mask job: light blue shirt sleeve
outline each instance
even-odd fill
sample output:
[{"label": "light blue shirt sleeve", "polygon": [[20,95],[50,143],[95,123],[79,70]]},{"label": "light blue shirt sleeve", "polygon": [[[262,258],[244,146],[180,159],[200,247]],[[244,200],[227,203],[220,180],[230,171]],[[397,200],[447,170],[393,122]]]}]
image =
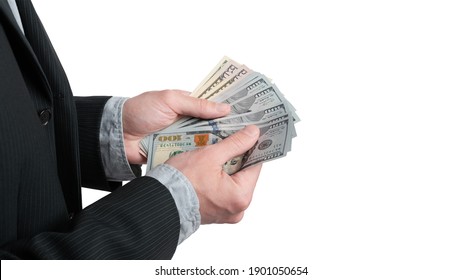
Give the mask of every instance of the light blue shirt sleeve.
[{"label": "light blue shirt sleeve", "polygon": [[101,121],[100,136],[99,135],[101,155],[106,177],[110,181],[125,181],[134,179],[136,177],[133,173],[127,158],[126,156],[123,137],[122,109],[125,102],[128,98],[120,97],[111,97],[105,105]]},{"label": "light blue shirt sleeve", "polygon": [[[101,154],[106,176],[110,180],[117,181],[130,180],[135,178],[126,156],[123,140],[123,124],[122,119],[123,105],[128,98],[116,97],[111,97],[105,105],[101,121],[100,138]],[[167,188],[171,193],[178,209],[180,220],[180,232],[178,244],[182,243],[186,239],[199,228],[201,219],[199,209],[199,201],[193,187],[188,179],[179,171],[170,165],[162,164],[148,171],[145,175],[155,178]]]},{"label": "light blue shirt sleeve", "polygon": [[169,189],[174,199],[179,212],[180,222],[180,234],[178,244],[182,243],[186,239],[191,235],[199,228],[201,220],[199,209],[199,201],[195,191],[189,180],[179,171],[173,167],[167,164],[161,164],[150,170],[146,174],[146,176],[150,176],[156,179]]}]

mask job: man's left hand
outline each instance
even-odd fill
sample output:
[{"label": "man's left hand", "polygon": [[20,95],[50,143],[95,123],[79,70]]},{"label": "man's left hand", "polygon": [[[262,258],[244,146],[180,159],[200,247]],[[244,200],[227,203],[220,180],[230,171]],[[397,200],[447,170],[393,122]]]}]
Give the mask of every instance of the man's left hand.
[{"label": "man's left hand", "polygon": [[164,90],[162,91],[149,91],[129,99],[125,103],[123,109],[123,128],[125,149],[128,160],[131,164],[141,164],[146,162],[146,158],[139,153],[139,143],[141,139],[150,134],[165,128],[172,124],[182,116],[188,116],[206,119],[218,118],[227,115],[230,111],[229,105],[210,101],[189,96],[189,92],[178,90]]}]

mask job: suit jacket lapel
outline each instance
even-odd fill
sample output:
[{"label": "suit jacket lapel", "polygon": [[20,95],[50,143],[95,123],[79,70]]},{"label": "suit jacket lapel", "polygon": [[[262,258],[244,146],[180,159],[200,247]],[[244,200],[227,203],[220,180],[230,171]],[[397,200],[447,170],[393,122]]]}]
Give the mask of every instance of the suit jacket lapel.
[{"label": "suit jacket lapel", "polygon": [[32,75],[36,76],[37,78],[32,80],[37,81],[42,89],[42,92],[45,92],[46,96],[43,96],[51,102],[52,98],[52,92],[49,84],[45,74],[37,57],[32,47],[22,31],[19,27],[12,13],[9,5],[6,0],[0,0],[0,21],[4,24],[5,30],[12,46],[16,54],[18,60],[23,59],[27,61],[30,66],[29,70],[32,71]]}]

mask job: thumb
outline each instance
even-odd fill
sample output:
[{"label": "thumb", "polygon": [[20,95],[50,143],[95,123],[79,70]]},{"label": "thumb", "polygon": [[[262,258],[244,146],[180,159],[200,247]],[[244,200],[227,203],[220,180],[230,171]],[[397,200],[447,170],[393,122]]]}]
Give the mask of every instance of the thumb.
[{"label": "thumb", "polygon": [[250,125],[223,140],[214,145],[210,146],[211,153],[220,163],[224,163],[230,159],[238,156],[243,154],[252,148],[258,139],[260,132],[259,128],[254,125]]},{"label": "thumb", "polygon": [[230,111],[230,107],[228,104],[215,102],[204,99],[201,99],[183,94],[184,95],[179,95],[178,99],[173,105],[175,112],[181,115],[189,116],[198,118],[209,119],[221,117],[227,115]]}]

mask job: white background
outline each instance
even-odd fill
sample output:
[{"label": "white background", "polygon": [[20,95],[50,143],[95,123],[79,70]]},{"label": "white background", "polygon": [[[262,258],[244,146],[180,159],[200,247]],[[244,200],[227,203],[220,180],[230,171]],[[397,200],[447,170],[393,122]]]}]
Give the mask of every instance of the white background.
[{"label": "white background", "polygon": [[[133,96],[144,91],[171,88],[193,90],[224,54],[272,78],[288,99],[295,105],[302,120],[296,127],[298,135],[293,142],[292,152],[285,158],[265,164],[251,205],[240,225],[204,225],[177,249],[173,262],[166,262],[164,266],[181,265],[185,268],[213,264],[229,267],[284,265],[308,266],[309,277],[287,277],[294,279],[462,279],[462,178],[461,86],[462,64],[462,10],[459,1],[235,1],[139,0],[123,1],[95,0],[65,1],[41,0],[34,3],[68,74],[75,95],[100,95]],[[142,279],[153,279],[154,262],[144,263],[144,269],[131,269],[138,264],[117,262],[104,272],[120,280],[130,276]],[[85,190],[85,202],[89,203],[104,194]],[[80,271],[77,278],[91,277],[90,271]],[[53,278],[54,265],[43,275]]]}]

